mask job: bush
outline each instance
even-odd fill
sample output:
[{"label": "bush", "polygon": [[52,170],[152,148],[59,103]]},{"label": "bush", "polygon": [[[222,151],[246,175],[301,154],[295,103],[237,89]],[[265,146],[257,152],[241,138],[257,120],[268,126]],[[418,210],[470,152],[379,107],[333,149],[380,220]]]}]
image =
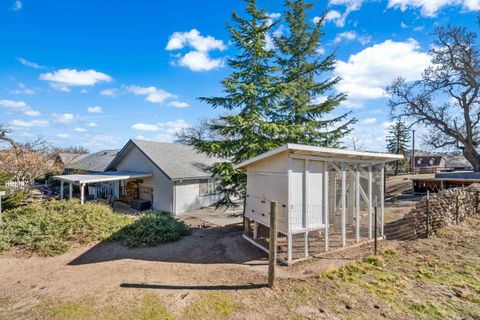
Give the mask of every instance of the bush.
[{"label": "bush", "polygon": [[83,244],[107,239],[114,233],[132,222],[132,218],[115,214],[107,205],[88,203],[81,205],[79,201],[59,201],[54,200],[33,204],[5,211],[3,218],[4,225],[0,230],[0,251],[8,249],[13,246],[19,246],[42,255],[49,256],[57,255],[66,252],[72,243],[78,243]]},{"label": "bush", "polygon": [[75,243],[83,244],[110,239],[119,239],[127,246],[132,247],[148,245],[152,246],[164,242],[174,241],[189,233],[188,227],[184,224],[167,215],[152,211],[147,212],[138,218],[120,215],[114,212],[109,206],[95,203],[88,203],[81,205],[79,201],[62,201],[52,200],[5,211],[3,217],[4,226],[0,228],[0,252],[9,249],[15,245],[44,256],[52,256],[64,253]]},{"label": "bush", "polygon": [[156,211],[147,211],[140,216],[135,222],[127,226],[118,232],[116,238],[122,241],[125,245],[130,247],[147,246],[154,246],[166,242],[176,241],[190,232],[189,228],[185,223],[174,218],[167,213],[158,212]]}]

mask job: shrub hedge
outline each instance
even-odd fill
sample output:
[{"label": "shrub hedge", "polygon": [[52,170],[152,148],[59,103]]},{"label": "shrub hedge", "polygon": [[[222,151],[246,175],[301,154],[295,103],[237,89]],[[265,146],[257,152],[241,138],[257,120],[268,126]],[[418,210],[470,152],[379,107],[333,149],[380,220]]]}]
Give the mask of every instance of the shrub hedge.
[{"label": "shrub hedge", "polygon": [[81,205],[79,201],[62,201],[52,200],[28,205],[5,211],[3,215],[3,225],[0,229],[0,252],[17,246],[44,256],[54,256],[68,251],[72,244],[84,244],[108,239],[117,240],[130,247],[143,246],[153,246],[163,242],[175,241],[190,232],[186,225],[167,214],[151,211],[145,213],[137,217],[125,216],[114,212],[109,206],[95,203],[88,203]]}]

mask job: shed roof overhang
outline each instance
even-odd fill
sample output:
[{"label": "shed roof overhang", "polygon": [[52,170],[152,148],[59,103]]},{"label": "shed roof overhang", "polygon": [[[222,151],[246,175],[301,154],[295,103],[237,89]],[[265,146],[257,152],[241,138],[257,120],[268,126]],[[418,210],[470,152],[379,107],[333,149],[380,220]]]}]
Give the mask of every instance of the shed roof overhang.
[{"label": "shed roof overhang", "polygon": [[127,172],[113,171],[111,172],[104,172],[96,174],[78,174],[64,175],[54,176],[54,180],[55,179],[66,182],[79,184],[96,183],[118,181],[123,180],[144,178],[152,176],[152,173],[136,172]]},{"label": "shed roof overhang", "polygon": [[355,160],[367,162],[389,162],[403,159],[403,155],[389,154],[385,153],[365,152],[348,150],[304,145],[294,144],[286,144],[278,148],[262,154],[258,156],[245,161],[236,165],[234,169],[238,169],[246,167],[251,164],[275,155],[287,151],[294,154],[299,154],[311,156],[316,156],[325,159],[332,159],[332,161],[351,160]]}]

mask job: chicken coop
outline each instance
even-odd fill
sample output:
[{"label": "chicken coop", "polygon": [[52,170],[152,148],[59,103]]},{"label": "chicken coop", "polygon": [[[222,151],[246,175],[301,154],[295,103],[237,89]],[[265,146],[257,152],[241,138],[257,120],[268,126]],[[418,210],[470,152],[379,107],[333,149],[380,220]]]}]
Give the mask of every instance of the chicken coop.
[{"label": "chicken coop", "polygon": [[247,174],[247,182],[244,215],[244,238],[263,250],[268,251],[270,215],[270,201],[278,202],[277,229],[279,235],[277,255],[280,260],[287,264],[295,260],[369,241],[376,237],[383,237],[384,215],[384,167],[387,162],[401,160],[402,156],[392,154],[365,152],[292,144],[288,144],[258,156],[237,165],[236,169],[244,169]]}]

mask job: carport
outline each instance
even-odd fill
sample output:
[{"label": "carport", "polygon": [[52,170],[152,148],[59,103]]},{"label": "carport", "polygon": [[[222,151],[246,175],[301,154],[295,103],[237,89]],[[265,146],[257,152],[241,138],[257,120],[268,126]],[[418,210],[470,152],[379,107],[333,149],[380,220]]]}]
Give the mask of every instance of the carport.
[{"label": "carport", "polygon": [[64,184],[65,182],[69,184],[69,199],[72,199],[73,188],[73,184],[80,185],[80,198],[82,205],[84,202],[84,192],[86,184],[93,184],[109,182],[114,182],[151,177],[153,173],[135,172],[127,172],[113,171],[111,172],[107,172],[88,174],[78,174],[64,175],[54,176],[54,179],[60,180],[61,184],[60,193],[60,198],[64,200]]}]

